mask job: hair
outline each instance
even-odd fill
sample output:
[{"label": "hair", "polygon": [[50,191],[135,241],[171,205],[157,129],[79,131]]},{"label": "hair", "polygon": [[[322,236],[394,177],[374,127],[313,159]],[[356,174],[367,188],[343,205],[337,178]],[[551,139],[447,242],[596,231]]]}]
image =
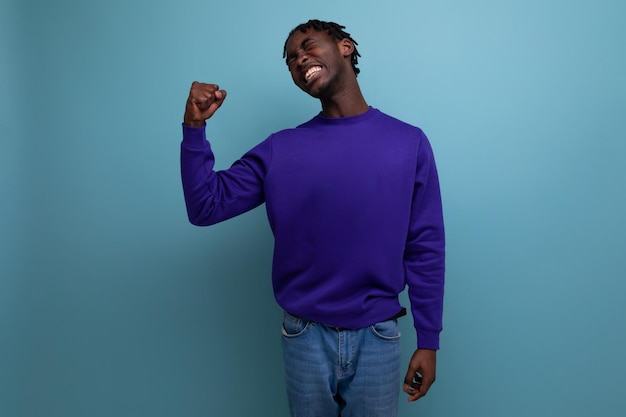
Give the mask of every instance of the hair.
[{"label": "hair", "polygon": [[307,22],[300,24],[291,30],[285,42],[283,50],[283,58],[286,58],[287,52],[287,43],[290,38],[295,32],[299,31],[303,33],[310,29],[322,32],[327,32],[331,37],[337,41],[347,39],[354,44],[354,49],[351,55],[351,63],[355,76],[359,74],[360,70],[357,66],[359,57],[361,56],[356,47],[358,44],[350,35],[350,34],[344,31],[345,27],[336,23],[332,22],[321,21],[316,19],[312,19]]}]

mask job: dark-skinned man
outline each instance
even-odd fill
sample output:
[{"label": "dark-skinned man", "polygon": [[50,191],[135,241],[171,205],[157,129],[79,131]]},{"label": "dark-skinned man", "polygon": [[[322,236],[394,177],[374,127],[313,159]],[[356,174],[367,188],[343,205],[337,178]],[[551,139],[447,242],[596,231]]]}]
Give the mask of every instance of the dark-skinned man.
[{"label": "dark-skinned man", "polygon": [[438,177],[431,146],[423,132],[368,105],[358,85],[358,44],[337,23],[312,20],[291,30],[284,46],[284,56],[295,85],[321,102],[321,112],[306,123],[271,134],[226,170],[214,171],[214,156],[205,133],[206,123],[225,101],[227,93],[217,85],[193,82],[186,105],[181,150],[181,174],[189,219],[193,224],[206,226],[232,218],[264,203],[275,241],[272,279],[276,302],[283,308],[282,344],[289,407],[293,417],[388,417],[397,415],[399,385],[401,381],[398,318],[406,313],[397,297],[407,287],[418,342],[404,378],[403,389],[411,402],[425,396],[436,377],[436,355],[442,323],[445,248],[442,209]]}]

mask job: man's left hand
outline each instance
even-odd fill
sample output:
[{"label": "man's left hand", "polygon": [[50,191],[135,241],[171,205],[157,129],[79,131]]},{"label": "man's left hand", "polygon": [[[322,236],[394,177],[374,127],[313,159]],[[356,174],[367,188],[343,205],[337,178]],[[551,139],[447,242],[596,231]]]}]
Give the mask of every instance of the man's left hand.
[{"label": "man's left hand", "polygon": [[[436,376],[436,350],[424,349],[417,349],[414,353],[410,361],[407,373],[404,380],[403,391],[409,395],[408,401],[411,402],[419,399],[426,395],[431,385],[435,382]],[[421,381],[415,382],[414,379],[417,372],[421,377]]]}]

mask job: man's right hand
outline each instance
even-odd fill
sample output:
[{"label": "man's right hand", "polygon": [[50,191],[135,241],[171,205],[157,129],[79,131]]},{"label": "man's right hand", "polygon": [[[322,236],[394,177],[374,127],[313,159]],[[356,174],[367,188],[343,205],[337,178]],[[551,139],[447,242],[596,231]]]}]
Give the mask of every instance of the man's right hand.
[{"label": "man's right hand", "polygon": [[218,85],[193,82],[190,91],[186,106],[184,117],[184,124],[193,127],[199,127],[204,125],[207,119],[213,116],[213,115],[225,100],[227,93],[225,90],[220,90]]}]

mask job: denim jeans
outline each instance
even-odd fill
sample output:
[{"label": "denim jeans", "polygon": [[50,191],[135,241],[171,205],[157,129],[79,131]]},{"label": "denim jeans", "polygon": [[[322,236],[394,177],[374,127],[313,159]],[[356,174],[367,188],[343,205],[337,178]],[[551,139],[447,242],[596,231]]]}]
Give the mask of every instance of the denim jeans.
[{"label": "denim jeans", "polygon": [[365,328],[353,330],[336,328],[304,319],[285,313],[282,331],[282,341],[287,391],[291,417],[393,417],[397,415],[398,399],[400,388],[400,334],[396,320],[384,321]]}]

